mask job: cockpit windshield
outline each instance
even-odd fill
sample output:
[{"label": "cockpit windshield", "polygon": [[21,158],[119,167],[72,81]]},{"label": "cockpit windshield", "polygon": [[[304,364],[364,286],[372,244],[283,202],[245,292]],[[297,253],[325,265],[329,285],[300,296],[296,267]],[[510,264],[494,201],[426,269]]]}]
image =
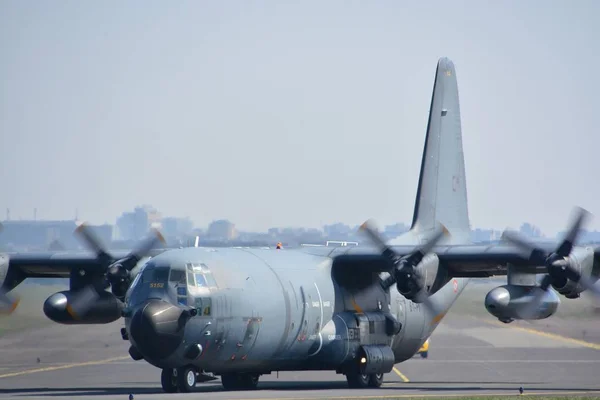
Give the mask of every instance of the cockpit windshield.
[{"label": "cockpit windshield", "polygon": [[188,264],[188,270],[193,272],[195,279],[197,287],[202,288],[216,288],[217,286],[216,282],[213,277],[211,272],[207,265],[203,263],[198,264]]},{"label": "cockpit windshield", "polygon": [[130,288],[126,301],[127,305],[135,305],[151,298],[169,298],[178,304],[187,305],[195,304],[200,308],[204,308],[205,315],[210,315],[210,303],[209,293],[218,287],[208,266],[203,263],[187,263],[183,265],[176,265],[170,266],[163,264],[156,264],[152,262],[148,262],[136,277]]},{"label": "cockpit windshield", "polygon": [[157,265],[149,261],[143,268],[133,281],[126,299],[126,303],[129,305],[134,305],[153,297],[163,298],[168,283],[170,268],[164,265]]},{"label": "cockpit windshield", "polygon": [[150,267],[145,268],[142,274],[141,281],[140,283],[147,283],[152,282],[163,283],[167,283],[170,268],[165,266],[154,266],[153,269],[151,265]]}]

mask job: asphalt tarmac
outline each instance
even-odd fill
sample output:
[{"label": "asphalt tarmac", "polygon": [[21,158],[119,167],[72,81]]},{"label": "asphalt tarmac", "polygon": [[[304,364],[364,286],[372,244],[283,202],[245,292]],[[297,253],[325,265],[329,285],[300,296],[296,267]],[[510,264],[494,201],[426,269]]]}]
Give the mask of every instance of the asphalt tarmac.
[{"label": "asphalt tarmac", "polygon": [[[418,356],[395,367],[386,377],[382,389],[348,390],[344,376],[329,372],[286,372],[262,376],[257,391],[224,392],[218,380],[198,385],[196,394],[164,394],[160,385],[160,371],[142,361],[134,362],[127,355],[128,343],[122,340],[119,332],[122,322],[97,326],[60,326],[52,323],[6,333],[0,339],[0,397],[19,399],[71,399],[76,398],[127,399],[130,393],[137,399],[198,398],[222,399],[325,398],[387,398],[477,395],[517,395],[520,386],[529,395],[546,393],[572,397],[583,395],[600,395],[600,318],[564,315],[533,323],[515,323],[507,325],[497,322],[480,307],[471,308],[468,295],[446,317],[431,339],[429,358],[423,359]],[[483,300],[477,295],[477,304]]]}]

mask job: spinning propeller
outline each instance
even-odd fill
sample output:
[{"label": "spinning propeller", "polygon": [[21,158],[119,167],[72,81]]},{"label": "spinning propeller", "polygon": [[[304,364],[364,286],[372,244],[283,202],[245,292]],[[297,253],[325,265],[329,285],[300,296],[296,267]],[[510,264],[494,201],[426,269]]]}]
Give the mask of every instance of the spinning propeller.
[{"label": "spinning propeller", "polygon": [[[4,288],[0,287],[0,315],[8,315],[12,314],[18,306],[20,299],[19,297],[13,294],[9,294]],[[2,224],[0,224],[0,231],[4,230]],[[4,272],[7,273],[7,271]]]},{"label": "spinning propeller", "polygon": [[0,288],[0,315],[8,315],[13,313],[19,304],[20,298],[12,294],[7,293],[4,289]]},{"label": "spinning propeller", "polygon": [[530,253],[530,260],[536,265],[545,265],[547,273],[543,278],[540,286],[543,291],[540,291],[528,305],[524,308],[521,317],[526,319],[529,316],[540,306],[546,293],[549,289],[550,285],[562,286],[566,283],[567,279],[577,283],[600,299],[600,290],[587,278],[579,273],[570,263],[569,257],[583,224],[590,216],[589,212],[581,208],[575,208],[575,217],[572,221],[566,236],[555,251],[550,253],[538,248],[515,232],[507,231],[503,233],[502,239],[510,242],[521,249]]},{"label": "spinning propeller", "polygon": [[91,250],[95,252],[98,263],[101,267],[101,270],[90,272],[94,275],[91,282],[79,290],[74,291],[67,306],[67,311],[76,319],[83,317],[99,297],[99,293],[105,289],[107,281],[110,284],[113,294],[118,297],[123,297],[127,291],[130,281],[130,272],[142,258],[146,257],[155,246],[160,242],[164,243],[164,238],[157,230],[153,230],[151,235],[139,243],[126,257],[116,260],[106,251],[97,237],[87,225],[82,224],[74,231],[81,236],[81,237]]},{"label": "spinning propeller", "polygon": [[382,287],[387,290],[395,284],[399,292],[408,297],[416,303],[423,303],[425,307],[431,311],[432,315],[436,315],[437,313],[424,287],[424,278],[421,274],[415,267],[421,262],[424,257],[448,232],[446,228],[440,224],[437,229],[423,245],[417,247],[411,254],[403,256],[398,255],[394,250],[387,245],[371,221],[367,221],[360,227],[382,251],[382,255],[390,260],[393,266],[389,272],[390,276],[381,282]]}]

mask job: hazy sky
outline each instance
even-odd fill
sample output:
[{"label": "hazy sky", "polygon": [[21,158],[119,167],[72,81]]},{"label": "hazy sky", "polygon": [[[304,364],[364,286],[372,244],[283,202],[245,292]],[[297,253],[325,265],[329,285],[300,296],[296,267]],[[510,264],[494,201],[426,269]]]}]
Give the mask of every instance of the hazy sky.
[{"label": "hazy sky", "polygon": [[229,218],[242,230],[263,230],[271,226],[317,226],[338,221],[357,224],[372,216],[380,225],[411,220],[435,69],[438,58],[446,55],[456,63],[460,97],[471,226],[501,228],[529,221],[548,233],[563,229],[572,207],[579,204],[596,215],[590,227],[600,228],[600,188],[596,156],[600,143],[597,116],[600,109],[600,33],[598,1],[461,1],[419,2],[382,1],[206,2],[164,1],[32,2],[0,1],[0,220],[8,207],[12,218],[32,218],[34,206],[40,219],[72,219],[78,207],[80,217],[94,223],[113,222],[121,212],[143,203],[151,204],[165,215],[190,216],[200,227],[217,218]]}]

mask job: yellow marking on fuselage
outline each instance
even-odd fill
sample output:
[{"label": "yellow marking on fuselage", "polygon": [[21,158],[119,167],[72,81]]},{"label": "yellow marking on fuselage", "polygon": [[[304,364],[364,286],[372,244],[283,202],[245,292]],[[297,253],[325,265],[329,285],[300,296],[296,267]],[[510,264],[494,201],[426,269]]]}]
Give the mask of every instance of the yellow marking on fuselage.
[{"label": "yellow marking on fuselage", "polygon": [[359,305],[356,302],[354,298],[352,298],[351,301],[353,306],[357,313],[363,313],[363,311]]},{"label": "yellow marking on fuselage", "polygon": [[443,312],[435,316],[432,320],[430,324],[431,325],[439,323],[444,317],[446,315],[446,311]]},{"label": "yellow marking on fuselage", "polygon": [[410,380],[400,371],[395,367],[393,367],[393,371],[406,383],[410,382]]},{"label": "yellow marking on fuselage", "polygon": [[567,337],[556,334],[540,331],[534,329],[517,326],[513,326],[497,321],[491,321],[483,319],[475,318],[478,320],[485,323],[502,327],[507,328],[518,330],[529,333],[549,338],[556,340],[579,345],[585,347],[597,350],[600,350],[600,344],[593,343],[577,339]]},{"label": "yellow marking on fuselage", "polygon": [[40,368],[9,373],[4,374],[0,375],[0,378],[5,378],[24,375],[42,372],[55,371],[55,370],[68,369],[78,367],[94,365],[105,364],[109,363],[113,361],[125,360],[131,358],[128,356],[120,356],[122,357],[117,357],[94,361],[85,362],[79,363],[74,363],[57,366],[50,367]]}]

